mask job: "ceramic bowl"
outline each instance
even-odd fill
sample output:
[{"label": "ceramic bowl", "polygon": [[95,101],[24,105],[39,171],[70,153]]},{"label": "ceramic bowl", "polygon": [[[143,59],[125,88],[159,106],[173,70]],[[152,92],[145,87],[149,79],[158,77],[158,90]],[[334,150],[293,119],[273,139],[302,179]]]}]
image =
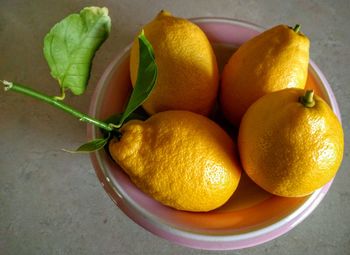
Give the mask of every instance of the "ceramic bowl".
[{"label": "ceramic bowl", "polygon": [[[202,249],[213,250],[221,250],[238,249],[257,245],[273,239],[291,230],[309,215],[323,199],[331,185],[330,182],[307,197],[297,198],[284,198],[271,195],[258,187],[244,174],[237,190],[229,201],[221,207],[211,212],[199,213],[180,211],[164,206],[142,192],[132,184],[128,177],[122,170],[110,157],[106,151],[102,150],[91,154],[91,159],[97,175],[105,190],[117,206],[132,220],[154,234],[175,243],[185,246]],[[98,118],[103,119],[122,111],[131,90],[129,75],[129,57],[130,45],[115,57],[102,76],[95,90],[90,107],[90,114]],[[244,21],[220,18],[195,18],[191,20],[195,23],[206,33],[214,48],[221,69],[235,49],[244,42],[263,31],[262,27]],[[313,88],[315,92],[326,100],[340,119],[340,114],[335,97],[326,79],[314,62],[310,60],[307,87]],[[92,126],[88,126],[88,139],[101,137],[100,131]]]}]

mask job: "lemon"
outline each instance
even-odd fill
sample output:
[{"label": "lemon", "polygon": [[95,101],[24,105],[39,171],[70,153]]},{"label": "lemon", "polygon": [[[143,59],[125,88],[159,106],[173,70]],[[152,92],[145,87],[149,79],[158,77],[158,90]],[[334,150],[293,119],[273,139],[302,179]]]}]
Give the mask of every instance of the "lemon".
[{"label": "lemon", "polygon": [[231,57],[223,70],[221,86],[220,101],[225,117],[233,124],[238,126],[243,115],[252,103],[265,94],[287,88],[304,88],[306,83],[309,59],[309,47],[310,43],[308,38],[300,32],[297,25],[294,30],[285,25],[279,25],[262,33],[241,45],[235,53]]},{"label": "lemon", "polygon": [[224,204],[231,196],[237,187],[241,173],[240,166],[233,141],[216,123],[201,115],[186,111],[167,111],[153,115],[145,121],[133,120],[125,124],[120,130],[122,134],[120,139],[112,139],[108,147],[113,158],[129,176],[132,182],[141,190],[160,202],[176,209],[190,211],[210,211]]},{"label": "lemon", "polygon": [[[155,87],[150,96],[143,105],[143,108],[150,114],[168,110],[186,110],[205,115],[210,113],[216,100],[218,88],[218,69],[216,59],[211,45],[203,31],[196,25],[188,20],[172,16],[169,12],[161,11],[154,20],[144,26],[144,32],[147,38],[153,46],[156,63],[158,67],[158,78]],[[131,79],[133,86],[136,82],[139,60],[139,47],[137,37],[132,46],[130,60],[130,67]]]},{"label": "lemon", "polygon": [[243,117],[239,130],[238,143],[241,161],[243,167],[249,177],[262,188],[276,195],[290,197],[298,197],[307,195],[329,182],[335,175],[342,161],[344,146],[344,137],[342,127],[338,119],[326,102],[310,91],[306,92],[301,89],[287,89],[265,95],[256,101],[248,110]]}]

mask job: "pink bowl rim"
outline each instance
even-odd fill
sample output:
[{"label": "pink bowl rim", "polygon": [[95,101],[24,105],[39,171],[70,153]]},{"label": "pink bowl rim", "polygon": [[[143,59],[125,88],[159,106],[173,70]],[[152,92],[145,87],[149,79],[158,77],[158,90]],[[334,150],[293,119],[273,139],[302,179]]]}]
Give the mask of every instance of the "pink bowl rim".
[{"label": "pink bowl rim", "polygon": [[[325,196],[329,189],[333,180],[313,193],[300,207],[291,214],[275,223],[261,229],[247,233],[236,235],[221,236],[215,235],[206,235],[188,232],[174,228],[159,221],[133,201],[121,188],[115,179],[108,174],[107,169],[103,169],[103,164],[101,156],[98,152],[90,153],[92,163],[96,171],[104,172],[106,180],[100,182],[113,201],[128,217],[152,233],[169,241],[185,246],[193,248],[211,250],[235,250],[255,246],[266,242],[276,238],[284,234],[293,228],[301,222],[315,209]],[[103,90],[105,83],[116,64],[121,60],[130,49],[130,44],[116,56],[108,66],[98,82],[93,94],[90,105],[89,113],[95,117],[98,107],[99,96]],[[325,94],[327,96],[333,110],[341,121],[341,114],[334,94],[328,82],[323,74],[316,64],[310,58],[310,64],[309,69],[315,76],[319,83],[323,85]],[[189,19],[196,23],[223,23],[242,26],[261,32],[264,28],[251,22],[247,22],[242,20],[216,17],[199,17]],[[98,129],[89,125],[87,129],[87,134],[89,139],[97,138]],[[105,187],[106,184],[111,186],[115,194],[110,194]]]}]

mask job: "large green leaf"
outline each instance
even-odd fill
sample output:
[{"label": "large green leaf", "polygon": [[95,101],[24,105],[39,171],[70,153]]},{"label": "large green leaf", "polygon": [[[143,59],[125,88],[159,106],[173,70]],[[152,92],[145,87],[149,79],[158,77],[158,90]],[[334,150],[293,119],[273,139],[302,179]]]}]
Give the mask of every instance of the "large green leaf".
[{"label": "large green leaf", "polygon": [[65,89],[70,89],[76,95],[82,94],[85,90],[89,79],[92,60],[96,51],[109,35],[111,23],[107,8],[91,7],[86,7],[78,14],[71,14],[55,25],[46,36],[44,40],[44,54],[50,68],[52,76],[57,79],[61,87],[63,94]]},{"label": "large green leaf", "polygon": [[115,126],[120,127],[123,123],[127,118],[133,112],[148,98],[152,91],[156,83],[157,77],[157,66],[155,60],[153,47],[147,39],[143,32],[138,36],[139,48],[139,62],[138,73],[136,83],[133,90],[126,107],[120,118],[119,124]]}]

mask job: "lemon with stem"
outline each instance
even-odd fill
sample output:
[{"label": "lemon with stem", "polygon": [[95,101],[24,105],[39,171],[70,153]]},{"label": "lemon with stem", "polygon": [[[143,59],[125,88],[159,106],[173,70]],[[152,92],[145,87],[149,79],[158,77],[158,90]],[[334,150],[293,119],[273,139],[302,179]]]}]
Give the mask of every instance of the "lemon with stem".
[{"label": "lemon with stem", "polygon": [[326,102],[311,91],[307,91],[300,89],[286,89],[265,95],[256,101],[248,110],[243,117],[239,130],[238,141],[241,163],[248,176],[256,183],[264,189],[276,195],[290,197],[298,197],[307,195],[329,182],[335,175],[340,166],[342,160],[344,147],[344,136],[341,123]]}]

